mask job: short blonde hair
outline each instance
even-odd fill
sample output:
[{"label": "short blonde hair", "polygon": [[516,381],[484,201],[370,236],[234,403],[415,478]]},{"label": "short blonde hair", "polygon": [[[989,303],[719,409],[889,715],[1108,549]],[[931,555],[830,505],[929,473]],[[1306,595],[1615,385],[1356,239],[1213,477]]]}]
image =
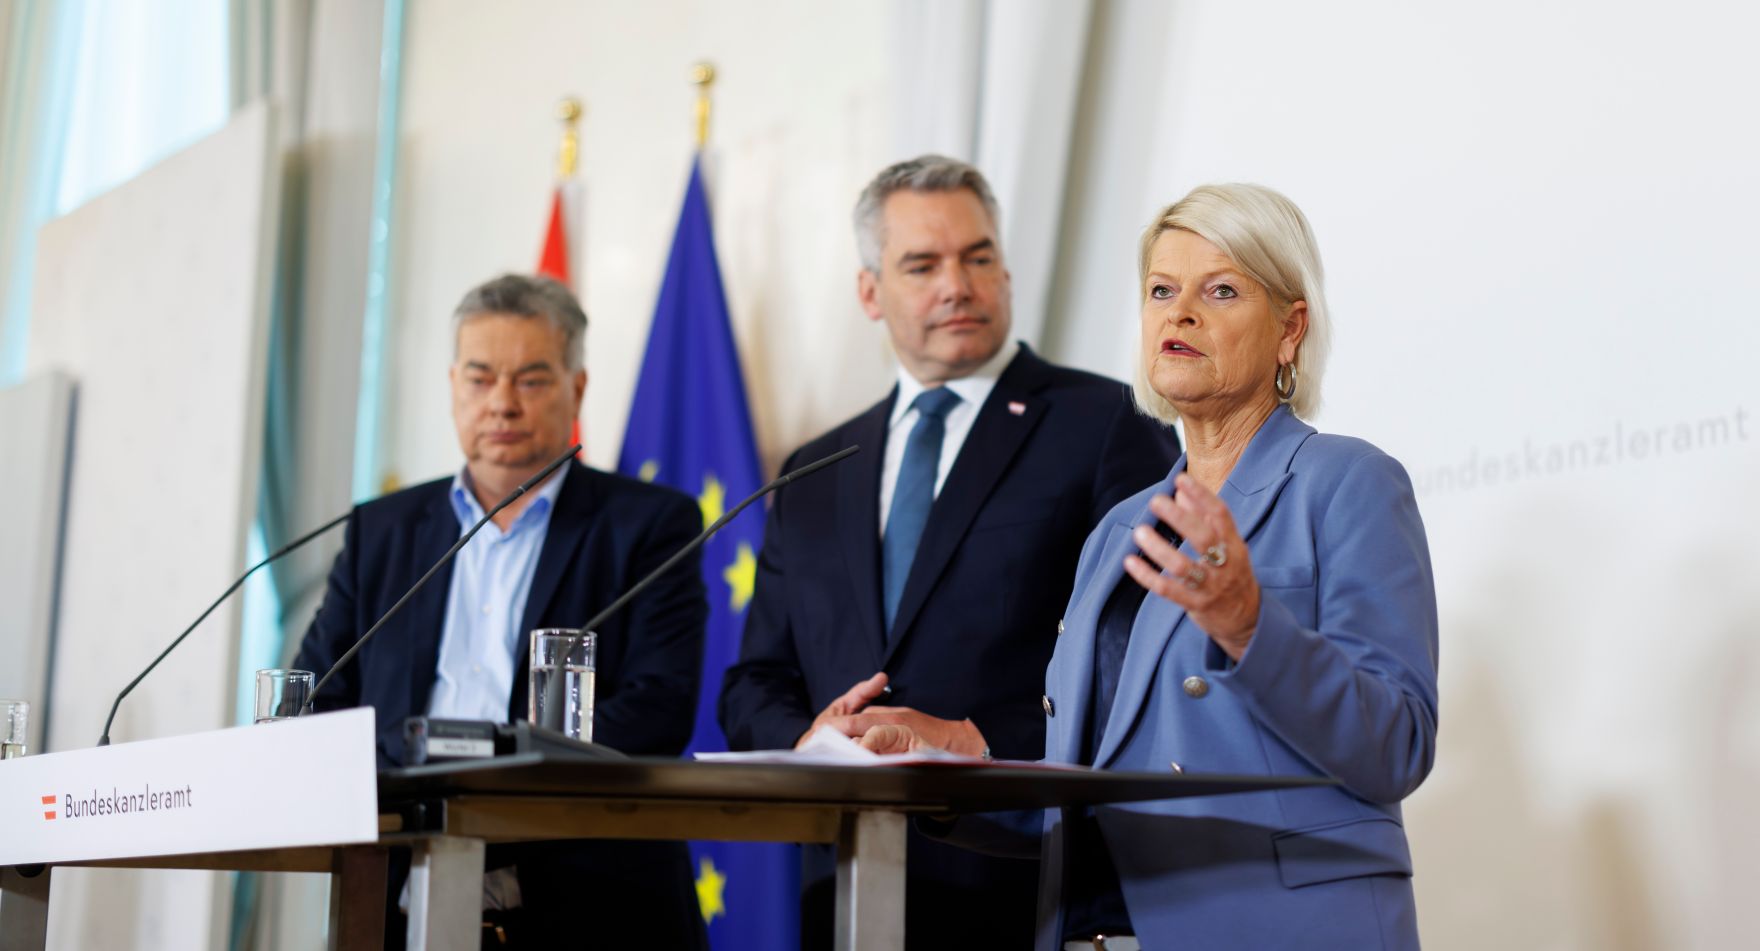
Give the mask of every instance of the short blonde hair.
[{"label": "short blonde hair", "polygon": [[[1212,243],[1251,279],[1266,287],[1279,311],[1298,301],[1306,301],[1308,327],[1296,355],[1297,389],[1289,404],[1294,414],[1307,420],[1319,409],[1322,378],[1330,347],[1330,322],[1323,289],[1323,271],[1316,243],[1307,220],[1296,205],[1277,191],[1256,184],[1214,184],[1200,186],[1156,215],[1143,234],[1140,247],[1139,284],[1146,278],[1153,245],[1162,234],[1174,230],[1189,231]],[[1146,374],[1150,356],[1143,352],[1136,361],[1133,390],[1138,407],[1145,414],[1171,424],[1179,415],[1172,404],[1151,388]]]}]

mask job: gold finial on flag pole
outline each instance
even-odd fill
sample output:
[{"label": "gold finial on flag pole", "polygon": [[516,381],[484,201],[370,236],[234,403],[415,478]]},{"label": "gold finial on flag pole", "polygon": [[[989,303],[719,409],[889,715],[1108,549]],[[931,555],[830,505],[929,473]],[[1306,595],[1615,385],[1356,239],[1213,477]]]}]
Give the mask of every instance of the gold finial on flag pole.
[{"label": "gold finial on flag pole", "polygon": [[563,122],[564,130],[558,160],[558,178],[565,179],[573,177],[576,173],[578,163],[579,145],[578,124],[584,113],[584,108],[580,100],[574,97],[567,97],[560,101],[557,108],[557,117]]},{"label": "gold finial on flag pole", "polygon": [[709,61],[700,61],[691,68],[690,82],[697,87],[698,91],[695,107],[696,131],[696,146],[701,149],[707,146],[711,107],[709,95],[710,89],[716,78],[715,67]]}]

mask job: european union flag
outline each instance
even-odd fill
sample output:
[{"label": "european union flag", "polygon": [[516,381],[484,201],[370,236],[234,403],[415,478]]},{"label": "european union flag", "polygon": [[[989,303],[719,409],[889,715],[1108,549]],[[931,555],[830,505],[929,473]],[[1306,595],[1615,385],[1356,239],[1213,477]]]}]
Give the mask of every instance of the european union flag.
[{"label": "european union flag", "polygon": [[[667,265],[623,443],[619,471],[673,487],[698,498],[706,526],[763,484],[744,385],[714,246],[699,154],[694,163]],[[799,855],[793,845],[692,842],[699,902],[716,950],[797,947]],[[714,717],[723,671],[737,659],[745,611],[752,594],[764,521],[760,506],[753,506],[724,528],[704,549],[702,569],[709,600],[704,670],[691,751],[722,751],[728,747]]]}]

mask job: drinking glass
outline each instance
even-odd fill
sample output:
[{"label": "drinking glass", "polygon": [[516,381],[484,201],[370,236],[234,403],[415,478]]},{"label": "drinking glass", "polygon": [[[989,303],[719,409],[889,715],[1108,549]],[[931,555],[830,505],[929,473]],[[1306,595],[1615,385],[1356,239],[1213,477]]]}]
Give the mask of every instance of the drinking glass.
[{"label": "drinking glass", "polygon": [[[561,733],[571,738],[591,742],[594,704],[596,635],[592,632],[578,632],[568,629],[537,629],[531,635],[528,711],[530,723],[545,726],[545,692],[552,678],[562,671],[564,703]],[[573,648],[564,660],[563,652],[573,640]]]},{"label": "drinking glass", "polygon": [[259,724],[292,718],[299,716],[310,697],[315,677],[312,671],[276,668],[257,670],[256,675],[255,708],[254,722]]},{"label": "drinking glass", "polygon": [[27,751],[28,721],[30,706],[28,702],[21,700],[0,699],[0,759],[10,759],[24,756]]}]

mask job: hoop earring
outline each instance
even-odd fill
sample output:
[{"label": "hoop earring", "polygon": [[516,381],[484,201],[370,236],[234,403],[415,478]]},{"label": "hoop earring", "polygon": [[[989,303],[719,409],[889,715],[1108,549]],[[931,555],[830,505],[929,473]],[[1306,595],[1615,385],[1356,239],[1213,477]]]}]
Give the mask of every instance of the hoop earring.
[{"label": "hoop earring", "polygon": [[[1289,403],[1295,394],[1297,382],[1297,370],[1292,362],[1291,364],[1280,364],[1274,374],[1274,391],[1282,403]],[[1285,379],[1285,373],[1287,369],[1287,383]]]}]

